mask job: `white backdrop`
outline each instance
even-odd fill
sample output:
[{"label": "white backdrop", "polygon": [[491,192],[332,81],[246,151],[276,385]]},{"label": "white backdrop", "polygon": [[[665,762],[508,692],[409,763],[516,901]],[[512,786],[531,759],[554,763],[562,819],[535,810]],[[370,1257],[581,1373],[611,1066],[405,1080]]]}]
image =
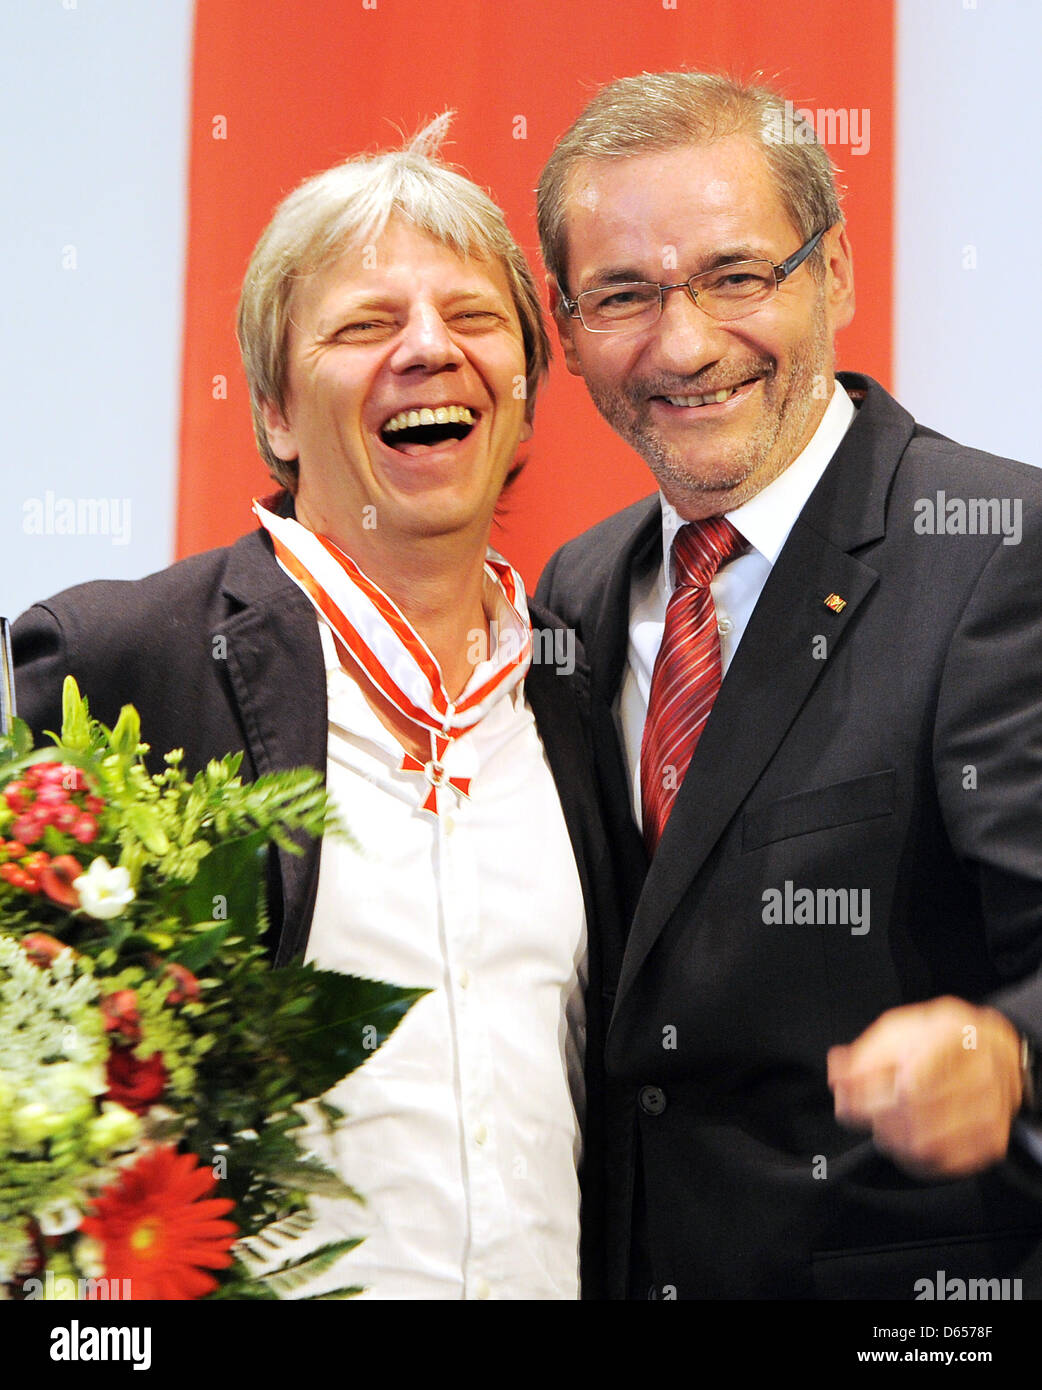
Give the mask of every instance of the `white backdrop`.
[{"label": "white backdrop", "polygon": [[1039,465],[1038,393],[1024,374],[1036,354],[1042,299],[1042,154],[1039,139],[1039,62],[1042,57],[1042,4],[1033,0],[901,0],[898,24],[895,353],[895,393],[920,421],[964,443]]},{"label": "white backdrop", "polygon": [[[0,378],[5,400],[0,526],[0,612],[13,617],[31,602],[89,577],[137,577],[167,564],[172,556],[178,436],[191,0],[74,0],[0,0],[0,127],[3,131],[0,238],[5,283]],[[68,534],[69,508],[80,511],[86,534]]]}]

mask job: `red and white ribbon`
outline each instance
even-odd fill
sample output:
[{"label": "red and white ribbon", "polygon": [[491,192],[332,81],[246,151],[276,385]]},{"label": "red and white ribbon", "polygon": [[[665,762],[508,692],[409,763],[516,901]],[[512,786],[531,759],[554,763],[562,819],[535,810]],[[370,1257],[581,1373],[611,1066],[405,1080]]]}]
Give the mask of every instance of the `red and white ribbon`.
[{"label": "red and white ribbon", "polygon": [[425,765],[408,753],[403,759],[402,771],[422,771],[429,785],[422,808],[437,814],[437,792],[448,785],[464,796],[469,794],[469,779],[451,779],[445,774],[441,759],[449,743],[479,722],[492,706],[520,683],[532,662],[532,636],[523,584],[517,572],[490,548],[485,563],[485,603],[497,637],[489,658],[455,702],[448,696],[437,659],[394,602],[334,542],[307,529],[296,520],[275,515],[254,498],[253,511],[271,537],[277,559],[314,605],[374,688],[405,716],[431,733],[431,760]]}]

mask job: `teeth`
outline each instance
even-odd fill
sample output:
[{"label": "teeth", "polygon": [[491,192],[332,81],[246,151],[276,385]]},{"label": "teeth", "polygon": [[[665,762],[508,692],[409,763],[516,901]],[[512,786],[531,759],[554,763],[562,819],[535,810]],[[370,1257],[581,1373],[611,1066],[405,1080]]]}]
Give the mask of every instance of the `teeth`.
[{"label": "teeth", "polygon": [[728,399],[737,388],[723,388],[714,392],[697,396],[673,397],[665,397],[670,404],[691,408],[714,403],[722,403]]},{"label": "teeth", "polygon": [[474,414],[467,406],[457,405],[450,405],[433,408],[421,408],[401,411],[383,425],[383,432],[393,432],[422,425],[453,423],[474,424]]}]

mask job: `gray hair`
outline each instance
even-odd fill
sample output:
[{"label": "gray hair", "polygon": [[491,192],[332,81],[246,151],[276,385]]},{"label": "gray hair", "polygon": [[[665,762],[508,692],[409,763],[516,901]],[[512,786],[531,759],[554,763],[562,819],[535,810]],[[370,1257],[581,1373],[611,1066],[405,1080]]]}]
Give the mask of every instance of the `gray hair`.
[{"label": "gray hair", "polygon": [[237,335],[249,387],[256,441],[270,472],[284,486],[296,492],[299,462],[279,460],[269,446],[262,410],[265,401],[286,410],[288,368],[288,337],[295,287],[301,279],[327,268],[351,245],[379,238],[392,217],[401,217],[463,258],[470,256],[497,261],[504,270],[522,330],[526,365],[526,414],[531,418],[536,392],[549,364],[550,348],[537,291],[526,259],[506,226],[502,212],[480,187],[435,158],[454,113],[446,110],[400,149],[348,160],[304,181],[280,203],[252,253],[239,301]]},{"label": "gray hair", "polygon": [[[581,161],[606,161],[668,151],[687,145],[706,144],[738,134],[747,136],[760,148],[789,218],[804,242],[820,229],[844,221],[832,162],[808,123],[795,119],[801,130],[798,140],[782,138],[793,111],[778,94],[766,88],[744,84],[721,75],[696,72],[670,72],[621,78],[602,89],[559,141],[543,171],[538,188],[538,224],[544,263],[563,289],[567,273],[566,216],[570,175]],[[819,277],[825,265],[820,242],[808,263]]]}]

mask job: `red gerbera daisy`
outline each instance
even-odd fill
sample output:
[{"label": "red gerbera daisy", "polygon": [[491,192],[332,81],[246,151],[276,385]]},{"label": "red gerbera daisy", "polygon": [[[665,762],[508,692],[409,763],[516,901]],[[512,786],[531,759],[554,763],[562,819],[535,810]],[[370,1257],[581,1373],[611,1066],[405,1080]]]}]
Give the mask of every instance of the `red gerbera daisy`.
[{"label": "red gerbera daisy", "polygon": [[210,1170],[199,1166],[196,1154],[179,1154],[172,1146],[160,1147],[143,1156],[94,1201],[94,1214],[83,1219],[81,1231],[104,1244],[106,1277],[128,1280],[133,1300],[193,1300],[217,1288],[216,1280],[203,1270],[225,1268],[233,1262],[230,1250],[238,1234],[234,1223],[219,1219],[235,1206],[229,1199],[199,1200],[217,1184]]}]

